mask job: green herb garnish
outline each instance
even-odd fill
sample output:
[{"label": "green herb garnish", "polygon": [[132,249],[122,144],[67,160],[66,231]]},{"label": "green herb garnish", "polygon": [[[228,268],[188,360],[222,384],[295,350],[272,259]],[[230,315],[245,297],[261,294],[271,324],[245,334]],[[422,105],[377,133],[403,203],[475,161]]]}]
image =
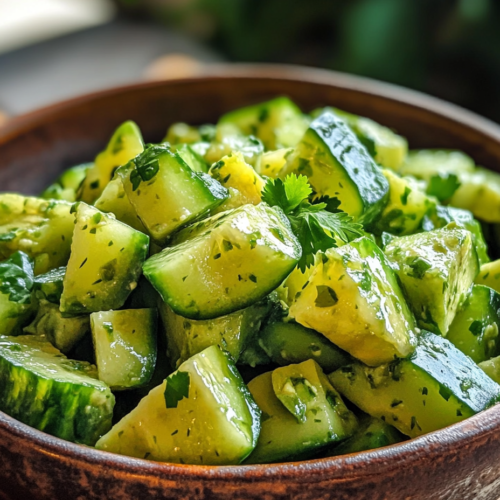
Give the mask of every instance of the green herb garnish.
[{"label": "green herb garnish", "polygon": [[167,409],[172,408],[177,408],[178,403],[184,398],[188,398],[189,396],[190,376],[188,372],[177,371],[177,372],[169,376],[166,380],[166,388],[164,394],[165,401]]}]

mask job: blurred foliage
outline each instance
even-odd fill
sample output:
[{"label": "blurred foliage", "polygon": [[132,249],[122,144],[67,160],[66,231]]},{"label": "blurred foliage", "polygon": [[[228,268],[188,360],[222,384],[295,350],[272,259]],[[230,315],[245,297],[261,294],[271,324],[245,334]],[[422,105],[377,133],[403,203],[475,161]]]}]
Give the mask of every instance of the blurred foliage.
[{"label": "blurred foliage", "polygon": [[117,0],[124,10],[135,17],[139,14],[154,16],[157,20],[179,28],[210,43],[229,59],[238,61],[295,63],[329,68],[370,77],[414,88],[455,102],[500,122],[500,38],[500,1],[495,0],[183,0]]}]

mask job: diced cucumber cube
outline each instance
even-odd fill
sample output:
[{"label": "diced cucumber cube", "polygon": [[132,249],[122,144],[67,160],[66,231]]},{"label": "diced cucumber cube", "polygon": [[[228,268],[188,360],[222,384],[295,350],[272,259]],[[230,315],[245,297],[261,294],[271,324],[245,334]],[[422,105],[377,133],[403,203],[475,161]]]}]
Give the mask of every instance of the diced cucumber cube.
[{"label": "diced cucumber cube", "polygon": [[8,193],[0,195],[0,260],[4,260],[17,251],[22,251],[35,260],[35,275],[42,274],[50,270],[67,264],[69,257],[74,224],[74,217],[71,213],[71,204],[65,201],[48,200]]},{"label": "diced cucumber cube", "polygon": [[114,426],[109,433],[102,437],[96,445],[98,449],[140,458],[177,463],[212,465],[237,464],[244,460],[255,447],[260,429],[260,412],[232,362],[218,347],[212,346],[186,361],[160,385],[143,398],[137,407]]},{"label": "diced cucumber cube", "polygon": [[332,443],[340,441],[352,435],[357,426],[357,420],[353,413],[347,409],[338,393],[333,387],[316,362],[309,360],[300,364],[285,366],[257,377],[250,382],[248,387],[263,413],[262,427],[257,446],[246,463],[264,463],[302,458]]},{"label": "diced cucumber cube", "polygon": [[178,315],[166,304],[162,300],[159,305],[159,309],[167,342],[167,354],[172,366],[177,367],[192,356],[212,345],[216,345],[229,353],[237,363],[242,351],[246,346],[253,335],[259,331],[262,320],[270,310],[270,302],[264,300],[241,310],[209,320],[193,320]]},{"label": "diced cucumber cube", "polygon": [[421,327],[445,336],[459,306],[465,299],[479,269],[477,257],[470,232],[459,228],[454,222],[444,228],[394,239],[384,248],[388,258],[394,265],[409,303]]},{"label": "diced cucumber cube", "polygon": [[135,309],[134,310],[104,311],[92,313],[90,318],[97,369],[99,378],[114,390],[128,389],[143,386],[149,383],[155,368],[157,357],[157,309]]},{"label": "diced cucumber cube", "polygon": [[262,141],[267,149],[272,150],[285,147],[293,147],[298,143],[307,128],[308,122],[298,107],[288,97],[278,97],[270,101],[234,110],[222,116],[219,121],[219,124],[232,124],[237,126],[244,135],[254,135]]},{"label": "diced cucumber cube", "polygon": [[340,202],[339,209],[351,215],[354,219],[366,224],[372,222],[384,208],[389,192],[389,185],[380,168],[345,122],[332,112],[326,112],[313,121],[293,153],[288,157],[286,166],[280,174],[281,178],[290,173],[302,174],[307,176],[317,198],[327,196]]},{"label": "diced cucumber cube", "polygon": [[65,200],[71,202],[77,201],[77,192],[89,169],[93,167],[94,163],[86,163],[72,167],[64,171],[54,183],[44,190],[40,197],[47,199]]},{"label": "diced cucumber cube", "polygon": [[187,144],[183,144],[180,146],[175,148],[175,151],[185,162],[194,172],[201,172],[208,173],[209,167],[203,156],[198,153],[191,145]]},{"label": "diced cucumber cube", "polygon": [[288,156],[293,153],[293,148],[283,148],[277,150],[265,152],[262,156],[261,163],[260,161],[258,172],[260,175],[272,178],[277,178],[280,172],[284,167],[286,163]]},{"label": "diced cucumber cube", "polygon": [[292,299],[289,315],[302,325],[320,332],[339,347],[370,366],[374,366],[391,361],[395,357],[406,357],[413,352],[416,341],[416,327],[414,318],[407,305],[394,273],[383,253],[372,240],[362,237],[337,249],[329,249],[323,254],[317,254],[314,269],[303,287]]},{"label": "diced cucumber cube", "polygon": [[92,204],[99,198],[107,184],[111,181],[118,167],[124,165],[144,150],[144,144],[141,132],[137,125],[131,121],[127,121],[118,127],[111,138],[105,150],[100,153],[96,158],[93,167],[89,169],[78,193],[77,199],[87,203]]},{"label": "diced cucumber cube", "polygon": [[498,353],[500,318],[500,295],[490,288],[480,285],[474,285],[467,299],[457,312],[448,332],[447,339],[477,363],[484,362]]},{"label": "diced cucumber cube", "polygon": [[101,211],[107,213],[111,212],[120,221],[143,233],[147,233],[146,229],[137,215],[135,210],[128,198],[125,192],[121,179],[116,175],[107,185],[104,189],[101,195],[96,201],[94,206]]},{"label": "diced cucumber cube", "polygon": [[324,371],[332,371],[350,362],[350,356],[331,342],[323,335],[311,329],[305,327],[297,323],[289,322],[269,322],[260,333],[258,342],[273,362],[281,366],[285,366],[292,363],[300,363],[310,359],[315,360],[321,367]]},{"label": "diced cucumber cube", "polygon": [[[185,230],[192,238],[149,258],[143,266],[144,274],[166,302],[177,314],[192,319],[210,319],[242,309],[262,299],[278,286],[291,271],[301,257],[301,246],[293,234],[288,220],[280,209],[262,204],[257,206],[247,205],[215,216],[198,227],[194,234],[189,228]],[[184,238],[181,231],[178,238]]]},{"label": "diced cucumber cube", "polygon": [[361,420],[360,426],[356,431],[353,436],[342,442],[326,452],[324,456],[336,456],[355,453],[384,447],[401,442],[406,438],[393,426],[380,419],[372,417],[367,417]]},{"label": "diced cucumber cube", "polygon": [[142,271],[142,264],[147,256],[149,243],[149,237],[116,220],[112,214],[105,214],[81,201],[75,208],[76,216],[71,254],[64,279],[60,308],[63,313],[80,314],[120,308],[130,293],[136,286]]},{"label": "diced cucumber cube", "polygon": [[380,234],[384,231],[395,235],[405,235],[415,233],[420,226],[425,215],[436,207],[437,201],[420,190],[417,182],[410,178],[404,178],[391,171],[386,169],[383,173],[389,183],[390,190],[387,204],[378,218],[371,224],[370,229],[376,234]]},{"label": "diced cucumber cube", "polygon": [[382,419],[410,437],[414,437],[434,431],[463,420],[487,408],[500,400],[500,386],[491,380],[469,357],[465,355],[446,339],[429,332],[423,331],[419,338],[419,343],[413,355],[406,359],[400,359],[373,369],[357,362],[341,368],[329,376],[332,383],[339,392],[368,414]]},{"label": "diced cucumber cube", "polygon": [[46,273],[35,277],[33,288],[37,297],[37,298],[44,299],[54,304],[59,305],[63,289],[63,282],[66,271],[66,267],[62,266]]},{"label": "diced cucumber cube", "polygon": [[147,229],[152,238],[160,244],[164,243],[173,232],[186,225],[208,215],[209,211],[222,203],[228,196],[228,192],[216,181],[206,174],[199,172],[193,172],[177,153],[172,152],[167,146],[159,146],[149,145],[143,153],[118,170],[118,174],[122,181],[127,196],[140,219]]},{"label": "diced cucumber cube", "polygon": [[498,384],[500,384],[500,355],[490,359],[482,362],[477,365],[494,381]]},{"label": "diced cucumber cube", "polygon": [[114,396],[106,385],[95,378],[95,367],[87,363],[68,359],[49,343],[45,337],[28,336],[10,337],[0,336],[0,410],[28,425],[49,434],[74,442],[93,446],[98,438],[110,429],[114,404]]},{"label": "diced cucumber cube", "polygon": [[487,286],[500,293],[500,259],[481,265],[480,270],[478,274],[475,279],[475,283]]},{"label": "diced cucumber cube", "polygon": [[24,333],[34,335],[45,335],[47,339],[52,345],[65,354],[67,354],[83,339],[86,334],[90,332],[90,319],[88,315],[64,317],[59,309],[59,305],[54,303],[49,302],[44,299],[39,300],[37,314],[31,324],[24,328]]}]

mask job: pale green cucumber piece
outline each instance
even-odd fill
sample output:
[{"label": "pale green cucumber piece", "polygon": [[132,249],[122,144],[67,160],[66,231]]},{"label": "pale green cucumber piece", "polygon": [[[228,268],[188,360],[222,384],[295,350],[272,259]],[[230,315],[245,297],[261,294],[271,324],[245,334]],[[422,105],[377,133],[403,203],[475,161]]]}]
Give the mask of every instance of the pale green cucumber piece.
[{"label": "pale green cucumber piece", "polygon": [[132,309],[130,310],[108,311],[95,312],[90,315],[90,320],[97,368],[99,379],[115,390],[129,389],[146,385],[150,382],[155,368],[157,357],[157,309]]},{"label": "pale green cucumber piece", "polygon": [[248,387],[256,402],[262,411],[262,428],[256,448],[245,463],[264,463],[303,458],[332,443],[338,442],[351,436],[357,427],[357,420],[353,413],[347,409],[338,393],[333,387],[316,362],[309,360],[302,363],[279,368],[271,372],[264,373],[251,381]]},{"label": "pale green cucumber piece", "polygon": [[175,463],[210,465],[222,465],[237,464],[244,460],[255,447],[260,429],[260,412],[231,360],[216,346],[212,346],[186,361],[159,386],[155,388],[141,401],[137,407],[114,426],[109,433],[102,437],[96,445],[98,449],[135,457]]},{"label": "pale green cucumber piece", "polygon": [[137,215],[125,192],[122,181],[118,176],[115,176],[106,186],[100,196],[96,201],[94,206],[101,211],[107,213],[111,212],[120,221],[143,233],[147,233],[146,229]]},{"label": "pale green cucumber piece", "polygon": [[180,146],[175,148],[175,151],[194,172],[201,172],[208,173],[209,167],[202,155],[201,155],[194,149],[188,144],[183,144]]},{"label": "pale green cucumber piece", "polygon": [[413,355],[406,359],[396,360],[389,364],[373,368],[357,363],[345,366],[334,372],[329,377],[334,387],[345,397],[371,416],[381,418],[404,434],[413,437],[437,430],[460,421],[486,409],[500,400],[500,386],[494,382],[468,357],[447,340],[430,332],[422,331],[418,345]]},{"label": "pale green cucumber piece", "polygon": [[232,124],[237,126],[244,135],[254,135],[262,141],[267,150],[274,150],[280,148],[292,147],[297,145],[306,130],[308,125],[308,121],[299,108],[288,97],[278,97],[269,101],[246,107],[237,109],[222,116],[219,121],[219,124]]},{"label": "pale green cucumber piece", "polygon": [[326,196],[340,201],[339,209],[350,215],[356,220],[368,225],[378,216],[386,204],[389,192],[389,184],[379,167],[356,136],[342,119],[330,112],[325,112],[311,123],[303,138],[289,157],[286,165],[279,176],[283,178],[290,173],[306,175],[317,199]]},{"label": "pale green cucumber piece", "polygon": [[117,128],[110,140],[105,150],[98,154],[94,162],[94,166],[89,169],[77,195],[77,199],[87,203],[92,204],[99,198],[107,184],[111,181],[118,167],[124,165],[144,150],[144,144],[141,132],[137,125],[132,121],[126,121]]},{"label": "pale green cucumber piece", "polygon": [[10,337],[0,336],[0,406],[0,410],[28,425],[42,431],[66,440],[93,446],[98,438],[110,429],[115,399],[109,388],[96,378],[95,367],[87,363],[68,359],[49,343],[45,337],[28,336]]},{"label": "pale green cucumber piece", "polygon": [[465,299],[479,269],[477,256],[474,247],[471,232],[458,227],[456,223],[452,223],[444,228],[394,239],[385,248],[385,253],[396,269],[408,302],[418,321],[419,326],[445,336],[459,306]]},{"label": "pale green cucumber piece", "polygon": [[468,156],[462,152],[451,150],[427,149],[425,150],[414,150],[409,152],[405,162],[401,167],[399,171],[401,175],[410,176],[429,182],[433,176],[454,174],[458,177],[465,173],[472,173],[475,169],[474,161]]},{"label": "pale green cucumber piece", "polygon": [[218,161],[222,158],[234,152],[239,152],[243,155],[245,162],[249,164],[258,171],[260,166],[261,158],[264,152],[264,146],[261,141],[254,136],[243,135],[235,125],[231,124],[219,124],[216,128],[216,132],[214,137],[205,153],[204,158],[210,165]]},{"label": "pale green cucumber piece", "polygon": [[417,231],[427,213],[436,208],[437,200],[426,195],[415,180],[401,177],[394,172],[386,169],[383,173],[389,183],[389,198],[386,206],[378,218],[370,225],[370,230],[376,234],[380,234],[386,232],[396,235],[404,235],[411,234]]},{"label": "pale green cucumber piece", "polygon": [[22,251],[35,260],[35,275],[42,274],[50,270],[67,264],[69,257],[74,224],[74,217],[71,211],[71,203],[65,201],[47,200],[40,198],[21,196],[23,195],[5,193],[0,195],[0,261],[4,260],[17,251]]},{"label": "pale green cucumber piece", "polygon": [[60,309],[63,313],[80,314],[120,308],[130,293],[136,286],[142,270],[142,264],[147,256],[149,243],[149,237],[116,220],[112,214],[106,214],[80,201],[75,207],[76,215],[71,255],[64,278]]},{"label": "pale green cucumber piece", "polygon": [[414,318],[407,305],[394,273],[383,253],[372,240],[362,237],[337,249],[331,249],[317,255],[313,270],[303,288],[297,292],[290,306],[289,316],[302,325],[320,332],[339,347],[370,366],[374,366],[391,361],[395,357],[406,357],[413,352],[416,342],[416,327]]},{"label": "pale green cucumber piece", "polygon": [[332,456],[336,456],[361,452],[385,447],[403,441],[405,438],[396,428],[380,419],[372,417],[368,417],[360,421],[360,426],[356,431],[353,436],[342,442],[326,452],[322,457]]},{"label": "pale green cucumber piece", "polygon": [[180,228],[208,215],[210,211],[222,203],[228,196],[228,192],[216,181],[206,174],[192,171],[180,156],[165,146],[148,145],[144,152],[126,165],[118,170],[118,175],[121,179],[127,196],[140,219],[153,239],[160,244],[164,243],[172,233]]},{"label": "pale green cucumber piece", "polygon": [[35,291],[37,298],[44,299],[54,304],[59,305],[61,296],[63,289],[63,282],[66,271],[65,265],[60,267],[52,270],[44,274],[38,275],[34,280],[33,290]]},{"label": "pale green cucumber piece", "polygon": [[[245,308],[261,300],[279,285],[295,266],[301,255],[301,246],[293,234],[288,220],[280,209],[261,204],[257,206],[247,205],[211,218],[193,232],[196,236],[148,258],[143,267],[143,272],[164,300],[177,314],[192,319],[212,319]],[[185,232],[192,237],[193,233],[188,227]],[[182,241],[184,234],[180,232],[178,238]]]},{"label": "pale green cucumber piece", "polygon": [[46,188],[40,196],[43,198],[48,199],[65,200],[71,202],[77,201],[77,192],[89,169],[93,167],[93,163],[86,163],[72,167],[64,171],[53,184]]},{"label": "pale green cucumber piece", "polygon": [[406,157],[408,152],[408,145],[407,140],[390,129],[368,118],[359,116],[334,108],[325,108],[316,110],[312,113],[313,117],[319,116],[325,111],[329,111],[333,112],[343,119],[350,127],[367,150],[377,163],[386,168],[396,171],[400,168]]},{"label": "pale green cucumber piece", "polygon": [[477,284],[488,286],[500,294],[500,259],[487,263],[481,265],[480,270],[474,281]]},{"label": "pale green cucumber piece", "polygon": [[63,317],[58,304],[52,303],[44,299],[40,299],[38,303],[38,308],[36,316],[32,322],[27,326],[23,330],[25,334],[38,335],[45,335],[47,339],[52,345],[65,354],[67,354],[82,340],[87,333],[90,333],[90,319],[88,315],[84,315],[68,317]]},{"label": "pale green cucumber piece", "polygon": [[259,174],[266,177],[277,178],[280,172],[284,167],[286,163],[288,156],[293,153],[293,148],[283,148],[277,150],[265,152],[262,156],[258,171]]},{"label": "pale green cucumber piece", "polygon": [[469,295],[457,312],[447,334],[447,339],[465,354],[469,356],[474,362],[479,363],[487,360],[498,353],[500,318],[500,295],[491,288],[481,285],[474,285]]},{"label": "pale green cucumber piece", "polygon": [[490,359],[482,362],[478,364],[479,368],[480,368],[494,381],[498,384],[500,384],[500,355]]},{"label": "pale green cucumber piece", "polygon": [[323,370],[330,372],[350,362],[350,356],[331,342],[323,335],[311,329],[305,327],[297,323],[289,322],[269,322],[259,334],[258,342],[273,362],[281,366],[285,366],[294,363],[299,363],[312,359],[318,363]]},{"label": "pale green cucumber piece", "polygon": [[8,259],[0,264],[0,335],[17,335],[22,333],[22,328],[28,324],[35,311],[35,306],[32,295],[32,291],[34,279],[33,270],[33,263],[26,254],[20,252],[16,252]]},{"label": "pale green cucumber piece", "polygon": [[233,358],[237,362],[243,349],[248,345],[250,339],[259,331],[263,318],[268,314],[271,304],[266,299],[239,311],[209,320],[193,320],[178,315],[166,304],[160,300],[158,306],[161,317],[165,336],[167,341],[167,355],[173,367],[177,367],[192,356],[212,345],[217,345],[223,350],[228,352]]}]

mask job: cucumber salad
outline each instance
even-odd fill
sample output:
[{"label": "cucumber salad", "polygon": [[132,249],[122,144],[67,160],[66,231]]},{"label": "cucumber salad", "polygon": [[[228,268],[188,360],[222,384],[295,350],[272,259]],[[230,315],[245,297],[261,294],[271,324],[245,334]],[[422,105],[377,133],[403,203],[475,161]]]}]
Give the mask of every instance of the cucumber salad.
[{"label": "cucumber salad", "polygon": [[217,465],[272,463],[348,454],[390,445],[446,427],[481,412],[500,401],[500,259],[500,203],[500,175],[479,167],[463,152],[447,150],[410,150],[404,137],[372,120],[329,107],[304,114],[289,98],[282,97],[227,113],[214,125],[172,124],[161,143],[145,144],[138,126],[129,120],[118,127],[104,150],[90,163],[69,168],[38,197],[0,193],[0,410],[34,428],[69,441],[128,456],[182,464]]}]

